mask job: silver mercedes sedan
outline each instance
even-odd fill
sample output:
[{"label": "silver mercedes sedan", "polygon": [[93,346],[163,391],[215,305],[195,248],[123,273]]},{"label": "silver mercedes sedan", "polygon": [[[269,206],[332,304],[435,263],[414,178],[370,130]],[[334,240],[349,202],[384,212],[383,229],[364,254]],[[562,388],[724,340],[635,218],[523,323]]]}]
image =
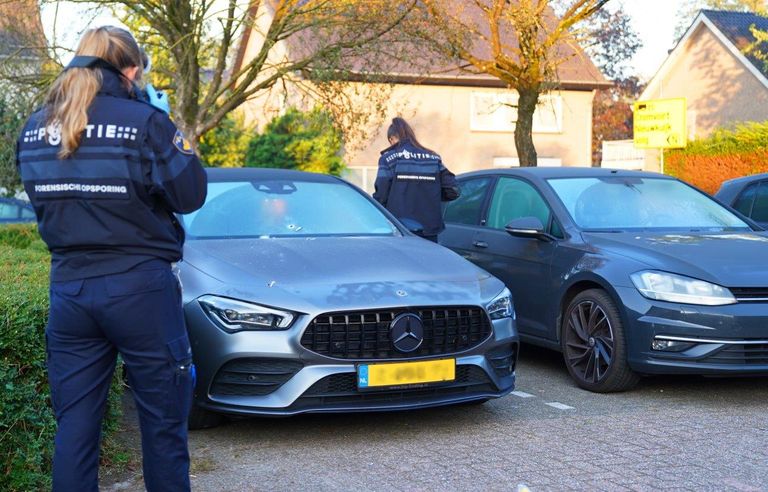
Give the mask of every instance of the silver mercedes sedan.
[{"label": "silver mercedes sedan", "polygon": [[514,389],[518,342],[511,294],[499,280],[449,250],[414,235],[364,192],[340,179],[331,176],[272,169],[209,169],[208,199],[200,210],[180,217],[187,235],[184,260],[180,265],[185,311],[198,376],[189,428],[211,427],[226,416],[291,415],[307,412],[348,412],[403,410],[467,402],[481,402],[506,395]]}]

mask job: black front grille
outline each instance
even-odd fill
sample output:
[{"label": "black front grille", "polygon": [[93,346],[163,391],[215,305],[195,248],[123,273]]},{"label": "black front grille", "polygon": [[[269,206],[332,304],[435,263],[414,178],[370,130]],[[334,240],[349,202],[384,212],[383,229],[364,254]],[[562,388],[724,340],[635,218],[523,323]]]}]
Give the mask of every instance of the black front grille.
[{"label": "black front grille", "polygon": [[217,373],[211,387],[211,394],[218,396],[262,396],[272,393],[297,373],[304,366],[301,362],[278,359],[247,358],[233,360],[224,365]]},{"label": "black front grille", "polygon": [[758,302],[762,300],[768,299],[768,288],[731,288],[729,289],[736,299],[743,302]]},{"label": "black front grille", "polygon": [[768,365],[768,344],[735,344],[729,345],[714,354],[702,360],[701,362],[723,364],[750,365]]},{"label": "black front grille", "polygon": [[[409,358],[456,353],[475,347],[489,337],[492,329],[486,313],[479,307],[448,307],[432,308],[426,307],[395,310],[345,312],[324,314],[316,317],[305,331],[301,339],[302,346],[321,355],[342,359],[386,359]],[[401,353],[393,347],[390,335],[390,325],[397,316],[406,312],[416,314],[422,319],[424,330],[424,341],[414,352]]]},{"label": "black front grille", "polygon": [[318,381],[311,387],[294,403],[293,408],[342,405],[373,402],[392,403],[425,400],[454,395],[470,395],[474,393],[493,393],[499,391],[482,368],[472,365],[458,365],[456,369],[456,377],[455,381],[434,386],[376,390],[358,391],[356,373],[346,373],[330,375]]}]

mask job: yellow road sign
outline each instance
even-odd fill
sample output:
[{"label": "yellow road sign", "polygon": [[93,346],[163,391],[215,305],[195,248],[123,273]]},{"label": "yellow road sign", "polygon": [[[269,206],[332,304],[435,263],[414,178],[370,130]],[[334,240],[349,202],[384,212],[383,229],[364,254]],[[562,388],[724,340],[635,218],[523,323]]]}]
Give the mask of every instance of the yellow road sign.
[{"label": "yellow road sign", "polygon": [[681,148],[687,145],[687,127],[686,122],[687,100],[682,98],[642,101],[634,102],[634,146],[638,148]]}]

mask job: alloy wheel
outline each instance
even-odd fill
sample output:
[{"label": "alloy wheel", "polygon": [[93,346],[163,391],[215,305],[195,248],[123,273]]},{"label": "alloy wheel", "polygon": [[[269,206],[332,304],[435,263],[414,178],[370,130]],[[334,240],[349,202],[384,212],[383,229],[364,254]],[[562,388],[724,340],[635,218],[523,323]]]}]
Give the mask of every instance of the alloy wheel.
[{"label": "alloy wheel", "polygon": [[588,383],[597,383],[604,379],[612,365],[615,343],[613,329],[609,319],[603,307],[591,300],[585,300],[572,307],[568,315],[566,329],[565,358],[571,369],[573,374]]}]

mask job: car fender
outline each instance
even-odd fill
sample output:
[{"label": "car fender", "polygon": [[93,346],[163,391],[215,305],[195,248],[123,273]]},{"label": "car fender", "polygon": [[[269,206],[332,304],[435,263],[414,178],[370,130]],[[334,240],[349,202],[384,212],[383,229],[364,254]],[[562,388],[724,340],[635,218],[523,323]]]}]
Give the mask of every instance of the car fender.
[{"label": "car fender", "polygon": [[561,335],[561,328],[563,312],[572,299],[581,292],[593,288],[600,288],[608,293],[617,306],[619,310],[623,325],[628,326],[627,318],[624,306],[618,293],[611,283],[599,271],[589,270],[580,270],[571,275],[562,283],[557,295],[557,311],[554,315],[555,323],[555,331],[556,339],[559,346]]}]

